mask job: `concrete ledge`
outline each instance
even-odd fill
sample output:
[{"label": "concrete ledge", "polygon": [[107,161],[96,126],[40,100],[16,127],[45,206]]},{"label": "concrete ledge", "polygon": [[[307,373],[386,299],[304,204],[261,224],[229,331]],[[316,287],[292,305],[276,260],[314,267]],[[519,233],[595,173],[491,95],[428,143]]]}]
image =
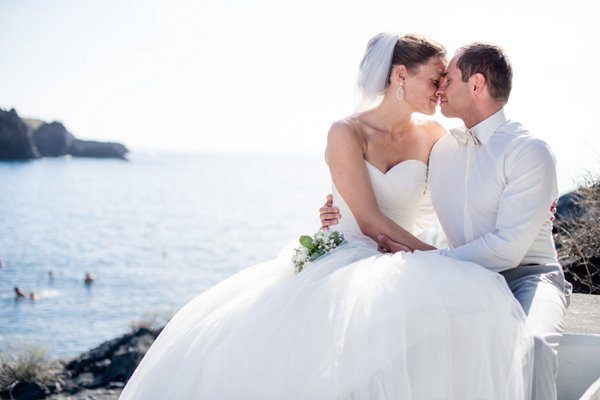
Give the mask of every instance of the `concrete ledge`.
[{"label": "concrete ledge", "polygon": [[579,400],[600,400],[600,378],[595,382],[590,387]]},{"label": "concrete ledge", "polygon": [[559,370],[557,380],[558,400],[594,400],[599,399],[598,388],[589,386],[600,386],[600,296],[596,295],[572,294],[571,302],[567,312],[565,323],[565,334],[562,339],[559,348]]},{"label": "concrete ledge", "polygon": [[600,295],[571,294],[570,304],[568,308],[565,323],[565,333],[584,334],[595,334],[600,335]]},{"label": "concrete ledge", "polygon": [[558,400],[578,400],[590,387],[595,382],[600,378],[600,335],[584,334],[565,334],[562,339],[558,350],[559,360],[559,368],[557,380]]}]

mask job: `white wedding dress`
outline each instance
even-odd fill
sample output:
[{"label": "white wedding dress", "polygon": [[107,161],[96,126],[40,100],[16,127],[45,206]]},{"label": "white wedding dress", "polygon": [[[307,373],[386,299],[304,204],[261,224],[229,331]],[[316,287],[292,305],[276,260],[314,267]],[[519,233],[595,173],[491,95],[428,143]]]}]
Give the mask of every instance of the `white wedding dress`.
[{"label": "white wedding dress", "polygon": [[[361,234],[350,210],[334,187],[334,199],[343,217],[336,229],[344,232],[347,242],[296,274],[291,259],[292,245],[275,259],[248,267],[201,294],[187,304],[172,318],[143,359],[121,394],[120,399],[288,400],[293,399],[322,400],[344,399],[363,400],[454,399],[516,400],[529,398],[532,354],[532,340],[527,331],[523,312],[501,276],[472,263],[460,261],[429,252],[378,254],[374,242]],[[417,224],[426,185],[427,165],[410,159],[397,165],[385,174],[366,162],[380,210],[409,231]]]}]

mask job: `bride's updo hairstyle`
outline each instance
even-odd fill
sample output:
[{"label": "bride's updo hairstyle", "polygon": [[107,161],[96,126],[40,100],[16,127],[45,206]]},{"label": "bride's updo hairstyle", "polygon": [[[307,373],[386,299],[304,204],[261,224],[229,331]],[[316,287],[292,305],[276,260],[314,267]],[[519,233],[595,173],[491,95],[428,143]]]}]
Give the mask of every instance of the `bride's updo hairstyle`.
[{"label": "bride's updo hairstyle", "polygon": [[446,57],[446,49],[441,45],[420,35],[408,34],[400,36],[388,33],[380,33],[369,40],[367,47],[360,65],[357,81],[357,102],[356,109],[361,110],[366,108],[384,94],[390,83],[390,77],[392,69],[395,65],[403,65],[413,73],[417,73],[420,66],[428,62],[431,57]]}]

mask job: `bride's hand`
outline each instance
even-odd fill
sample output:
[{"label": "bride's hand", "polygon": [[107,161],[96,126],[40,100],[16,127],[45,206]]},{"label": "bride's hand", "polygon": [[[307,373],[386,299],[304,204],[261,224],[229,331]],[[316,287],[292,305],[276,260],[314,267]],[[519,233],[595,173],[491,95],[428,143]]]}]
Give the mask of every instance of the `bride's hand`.
[{"label": "bride's hand", "polygon": [[336,225],[341,217],[339,213],[339,209],[337,207],[333,207],[333,196],[328,193],[326,202],[322,208],[321,206],[320,211],[321,229],[328,231],[330,226]]}]

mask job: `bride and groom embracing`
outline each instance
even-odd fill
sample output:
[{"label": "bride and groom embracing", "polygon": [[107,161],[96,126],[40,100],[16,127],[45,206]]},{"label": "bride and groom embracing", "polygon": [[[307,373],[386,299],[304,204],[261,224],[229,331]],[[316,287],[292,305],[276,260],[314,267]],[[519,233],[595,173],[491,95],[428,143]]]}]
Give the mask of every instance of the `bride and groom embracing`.
[{"label": "bride and groom embracing", "polygon": [[[556,399],[557,350],[570,288],[555,257],[550,208],[557,195],[555,161],[547,145],[530,134],[521,124],[507,120],[503,111],[511,90],[512,68],[500,47],[478,43],[462,47],[447,65],[443,46],[417,35],[379,34],[370,41],[359,69],[358,88],[368,109],[333,124],[328,137],[326,156],[333,183],[333,207],[323,207],[321,220],[344,234],[345,242],[295,273],[291,246],[274,259],[244,269],[193,299],[171,319],[141,362],[121,394],[121,399],[452,399]],[[439,250],[415,237],[432,219],[434,208],[451,248]],[[414,120],[412,113],[433,114],[439,101],[443,115],[461,118],[467,128],[447,132],[437,122]]]}]

